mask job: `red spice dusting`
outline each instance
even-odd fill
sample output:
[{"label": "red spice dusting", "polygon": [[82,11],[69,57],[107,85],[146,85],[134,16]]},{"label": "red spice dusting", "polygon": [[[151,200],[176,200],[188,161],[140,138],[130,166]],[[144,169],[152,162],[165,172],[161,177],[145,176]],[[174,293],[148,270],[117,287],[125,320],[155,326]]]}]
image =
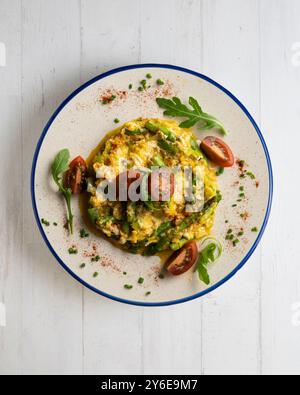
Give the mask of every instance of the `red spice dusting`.
[{"label": "red spice dusting", "polygon": [[100,102],[104,105],[110,104],[116,100],[117,99],[125,100],[129,92],[123,90],[119,91],[109,88],[100,94]]},{"label": "red spice dusting", "polygon": [[250,216],[251,215],[247,212],[243,212],[245,213],[241,213],[240,216],[244,221],[248,221],[247,220]]}]

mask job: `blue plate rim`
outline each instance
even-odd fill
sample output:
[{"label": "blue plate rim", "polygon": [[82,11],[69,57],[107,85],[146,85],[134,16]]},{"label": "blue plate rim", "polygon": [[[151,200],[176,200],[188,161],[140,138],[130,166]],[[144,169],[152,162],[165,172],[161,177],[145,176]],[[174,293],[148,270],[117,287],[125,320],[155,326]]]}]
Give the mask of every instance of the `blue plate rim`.
[{"label": "blue plate rim", "polygon": [[[273,173],[271,161],[268,149],[265,141],[260,129],[254,119],[244,105],[227,89],[212,79],[200,73],[183,67],[166,64],[147,63],[145,64],[137,64],[116,68],[101,74],[84,83],[66,98],[55,111],[46,125],[38,141],[35,151],[32,164],[30,185],[33,211],[40,232],[47,246],[52,254],[63,268],[77,281],[92,291],[111,300],[135,306],[150,307],[158,307],[169,306],[183,303],[200,298],[214,291],[230,280],[247,262],[253,254],[262,238],[269,220],[272,205],[273,195]],[[57,254],[49,241],[41,223],[38,213],[35,194],[35,176],[38,157],[41,148],[46,135],[52,124],[58,115],[69,102],[77,95],[86,88],[94,83],[107,77],[125,71],[144,68],[154,68],[171,69],[193,75],[210,83],[222,91],[234,101],[242,110],[255,128],[264,150],[267,162],[269,175],[269,193],[267,209],[263,224],[257,238],[248,253],[236,268],[229,274],[216,284],[203,291],[199,292],[192,296],[165,302],[141,302],[120,298],[99,290],[84,281],[73,272],[62,260]]]}]

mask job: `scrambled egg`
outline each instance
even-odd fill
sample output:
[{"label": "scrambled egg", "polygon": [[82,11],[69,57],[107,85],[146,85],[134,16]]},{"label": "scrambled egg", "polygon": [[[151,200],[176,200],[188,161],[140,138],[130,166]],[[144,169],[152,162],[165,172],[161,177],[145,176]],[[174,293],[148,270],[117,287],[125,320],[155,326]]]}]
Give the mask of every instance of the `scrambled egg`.
[{"label": "scrambled egg", "polygon": [[[180,128],[176,121],[153,119],[139,119],[125,124],[116,131],[108,135],[101,145],[91,164],[95,176],[88,182],[88,191],[90,195],[89,208],[90,217],[95,226],[107,236],[134,253],[152,254],[169,249],[176,250],[180,248],[187,242],[193,240],[199,240],[210,234],[214,221],[214,214],[219,201],[215,169],[211,168],[200,150],[197,139],[191,130]],[[96,189],[104,181],[109,184],[115,181],[117,176],[124,172],[124,163],[127,169],[150,169],[154,166],[172,168],[182,168],[186,166],[192,170],[194,200],[193,207],[201,207],[195,212],[190,212],[181,190],[170,197],[170,201],[162,202],[145,201],[131,202],[109,201]],[[197,176],[203,179],[202,191],[198,190]]]}]

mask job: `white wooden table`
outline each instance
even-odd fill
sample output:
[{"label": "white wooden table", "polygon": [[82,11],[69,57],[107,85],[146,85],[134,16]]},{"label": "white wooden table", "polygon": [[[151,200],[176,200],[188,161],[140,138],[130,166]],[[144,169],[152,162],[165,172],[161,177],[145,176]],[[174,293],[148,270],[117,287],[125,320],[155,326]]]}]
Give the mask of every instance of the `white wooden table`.
[{"label": "white wooden table", "polygon": [[[299,178],[300,110],[299,88],[300,84],[300,0],[35,0],[0,0],[0,125],[1,183],[0,206],[0,374],[211,374],[300,374],[300,259],[298,253],[300,242]],[[140,62],[172,63],[194,69],[210,76],[227,87],[241,99],[259,123],[270,149],[275,175],[275,196],[270,223],[261,245],[244,269],[223,287],[203,299],[170,308],[145,309],[114,303],[84,289],[62,270],[48,251],[39,234],[32,214],[29,181],[33,152],[42,128],[59,103],[81,83],[102,72],[115,67]]]}]

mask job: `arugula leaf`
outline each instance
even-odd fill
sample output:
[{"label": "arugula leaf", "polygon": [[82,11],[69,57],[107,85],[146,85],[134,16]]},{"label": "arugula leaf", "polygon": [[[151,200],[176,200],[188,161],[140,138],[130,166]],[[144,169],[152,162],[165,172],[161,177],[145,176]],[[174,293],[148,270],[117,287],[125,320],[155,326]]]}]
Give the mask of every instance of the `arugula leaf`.
[{"label": "arugula leaf", "polygon": [[189,103],[192,109],[188,108],[185,104],[183,104],[179,98],[175,97],[173,99],[157,98],[157,103],[159,107],[165,109],[164,115],[174,117],[188,118],[180,124],[180,128],[190,128],[194,126],[198,123],[200,123],[200,129],[202,130],[217,129],[222,135],[226,135],[227,133],[223,125],[215,117],[208,114],[203,111],[198,102],[195,98],[191,97],[189,99]]},{"label": "arugula leaf", "polygon": [[204,240],[203,245],[207,244],[206,245],[200,252],[198,261],[197,265],[197,269],[200,281],[204,282],[207,285],[211,284],[210,283],[210,277],[208,273],[207,266],[208,268],[209,263],[213,263],[219,258],[222,253],[222,247],[220,243],[216,239],[212,238],[208,238]]},{"label": "arugula leaf", "polygon": [[70,154],[68,149],[62,149],[57,155],[51,167],[52,176],[55,182],[59,189],[59,191],[64,197],[66,202],[68,214],[68,223],[69,229],[71,234],[73,234],[73,215],[71,207],[71,200],[72,192],[70,188],[66,188],[63,183],[63,176],[65,172],[69,169],[69,165]]},{"label": "arugula leaf", "polygon": [[69,167],[68,165],[70,157],[70,155],[69,150],[65,149],[62,149],[57,155],[53,163],[51,168],[52,172],[52,175],[55,180],[59,179],[61,175],[67,171]]}]

